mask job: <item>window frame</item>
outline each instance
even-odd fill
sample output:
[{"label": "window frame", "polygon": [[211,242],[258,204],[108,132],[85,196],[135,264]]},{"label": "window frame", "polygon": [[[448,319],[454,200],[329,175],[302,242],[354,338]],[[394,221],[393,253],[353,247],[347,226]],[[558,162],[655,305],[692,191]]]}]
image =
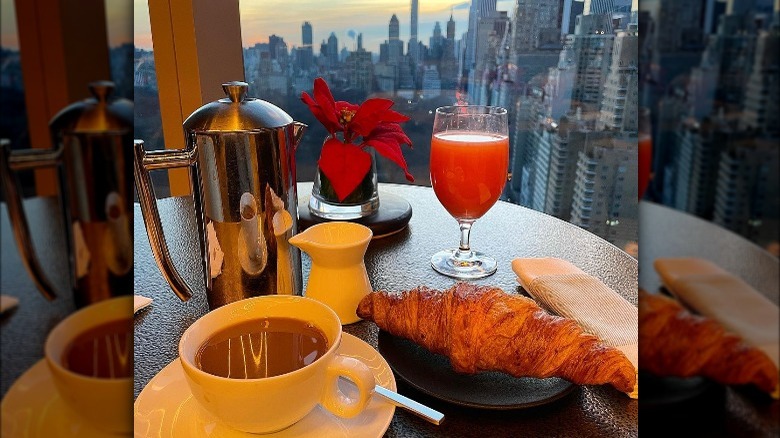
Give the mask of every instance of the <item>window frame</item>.
[{"label": "window frame", "polygon": [[[244,80],[243,53],[238,0],[148,0],[149,14],[152,37],[163,137],[166,149],[184,149],[185,143],[182,125],[188,116],[205,103],[224,97],[220,84],[233,80]],[[171,196],[184,196],[190,193],[189,169],[169,169],[168,173]]]},{"label": "window frame", "polygon": [[[86,83],[110,78],[109,48],[106,19],[105,0],[80,0],[79,8],[75,8],[63,1],[37,0],[14,0],[15,7],[28,130],[32,149],[49,149],[53,146],[48,124],[56,114],[68,105],[90,95]],[[52,169],[35,169],[35,192],[40,196],[52,196],[58,193],[56,171]],[[85,20],[93,24],[84,27]]]}]

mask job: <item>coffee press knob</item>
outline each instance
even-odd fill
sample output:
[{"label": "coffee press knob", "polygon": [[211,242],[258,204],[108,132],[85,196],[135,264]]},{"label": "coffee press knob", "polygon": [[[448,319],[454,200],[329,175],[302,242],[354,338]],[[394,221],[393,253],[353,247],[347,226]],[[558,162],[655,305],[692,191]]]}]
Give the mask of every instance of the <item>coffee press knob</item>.
[{"label": "coffee press knob", "polygon": [[248,92],[249,85],[245,82],[239,81],[230,81],[232,82],[223,83],[222,86],[223,90],[232,102],[242,102],[245,98]]},{"label": "coffee press knob", "polygon": [[88,86],[90,93],[100,102],[106,102],[108,96],[112,93],[115,88],[115,84],[110,81],[94,81],[96,82],[91,82]]}]

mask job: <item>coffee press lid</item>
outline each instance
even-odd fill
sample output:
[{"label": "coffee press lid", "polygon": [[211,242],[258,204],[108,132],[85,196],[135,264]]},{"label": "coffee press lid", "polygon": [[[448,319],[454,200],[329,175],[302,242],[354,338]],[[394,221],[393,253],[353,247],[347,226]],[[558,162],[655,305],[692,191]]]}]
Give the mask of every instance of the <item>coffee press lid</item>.
[{"label": "coffee press lid", "polygon": [[183,124],[185,132],[226,132],[251,131],[280,128],[293,122],[292,118],[284,111],[278,107],[266,101],[246,96],[249,88],[247,82],[234,81],[221,84],[227,97],[209,103],[199,108],[188,117]]},{"label": "coffee press lid", "polygon": [[54,133],[124,133],[133,131],[133,102],[123,98],[118,98],[111,95],[115,87],[114,83],[109,81],[97,81],[89,84],[88,88],[93,96],[67,106],[54,116],[50,122],[50,130]]}]

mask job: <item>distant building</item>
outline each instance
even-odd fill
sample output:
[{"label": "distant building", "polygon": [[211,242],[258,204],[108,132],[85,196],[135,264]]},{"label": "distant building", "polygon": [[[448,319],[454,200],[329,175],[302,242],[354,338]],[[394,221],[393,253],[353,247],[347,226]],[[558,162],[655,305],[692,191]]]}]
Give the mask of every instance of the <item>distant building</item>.
[{"label": "distant building", "polygon": [[759,132],[768,133],[776,138],[780,136],[780,86],[778,78],[780,67],[780,23],[771,31],[761,31],[756,43],[755,55],[751,71],[745,87],[743,109],[740,120],[740,129],[746,129],[753,128]]},{"label": "distant building", "polygon": [[619,31],[615,39],[612,54],[612,62],[605,82],[599,120],[597,124],[597,130],[605,129],[624,132],[638,132],[638,108],[639,104],[638,81],[638,32],[636,24],[630,24],[626,31]]},{"label": "distant building", "polygon": [[497,0],[472,0],[470,6],[468,20],[469,18],[468,28],[465,37],[465,49],[463,70],[469,70],[475,68],[477,60],[476,52],[479,45],[477,41],[477,35],[480,18],[485,17],[496,11]]},{"label": "distant building", "polygon": [[602,94],[611,62],[611,55],[614,36],[611,31],[611,17],[607,15],[583,15],[577,17],[575,34],[570,37],[571,41],[566,43],[572,45],[572,52],[575,57],[576,71],[575,83],[572,95],[573,104],[582,107],[584,112],[598,112],[601,102]]},{"label": "distant building", "polygon": [[444,44],[444,38],[442,34],[440,23],[437,21],[434,26],[433,35],[430,37],[429,42],[430,59],[434,60],[438,60],[442,57],[442,53]]},{"label": "distant building", "polygon": [[441,81],[439,77],[439,74],[435,66],[426,66],[424,70],[422,81],[422,97],[425,99],[429,99],[434,97],[438,97],[441,93]]},{"label": "distant building", "polygon": [[411,0],[411,12],[410,31],[409,50],[410,62],[416,67],[420,63],[421,59],[418,44],[418,8],[419,10],[418,0]]},{"label": "distant building", "polygon": [[330,67],[333,68],[337,66],[339,62],[339,57],[338,40],[335,33],[331,32],[330,36],[328,37],[327,44],[327,49],[326,54]]},{"label": "distant building", "polygon": [[397,17],[394,13],[390,19],[389,30],[389,39],[387,42],[387,62],[394,65],[399,65],[404,54],[404,46],[403,41],[400,40],[399,35],[399,22]]},{"label": "distant building", "polygon": [[515,54],[523,54],[534,53],[541,50],[560,50],[561,46],[562,0],[517,0],[514,16],[513,31],[512,49]]},{"label": "distant building", "polygon": [[349,76],[349,82],[350,86],[367,94],[373,91],[374,73],[374,67],[372,61],[372,53],[361,48],[357,50],[349,53],[345,60],[345,66]]},{"label": "distant building", "polygon": [[297,54],[298,60],[298,68],[302,70],[310,70],[313,66],[313,40],[312,25],[307,21],[302,24],[302,45],[299,49]]},{"label": "distant building", "polygon": [[637,222],[637,186],[636,182],[637,164],[637,141],[635,136],[623,138],[612,138],[607,144],[589,145],[580,153],[578,158],[570,222],[599,236],[614,244],[622,247],[626,242],[635,241],[638,233]]},{"label": "distant building", "polygon": [[674,208],[685,211],[698,216],[708,218],[712,217],[718,162],[721,152],[727,148],[734,138],[733,132],[721,115],[705,119],[700,123],[692,118],[685,121],[677,131],[676,145],[678,150],[676,160]]},{"label": "distant building", "polygon": [[713,221],[719,225],[754,240],[768,234],[765,229],[773,227],[780,213],[780,195],[777,190],[780,185],[778,169],[780,165],[780,150],[774,140],[750,139],[728,149],[721,154],[716,181]]}]

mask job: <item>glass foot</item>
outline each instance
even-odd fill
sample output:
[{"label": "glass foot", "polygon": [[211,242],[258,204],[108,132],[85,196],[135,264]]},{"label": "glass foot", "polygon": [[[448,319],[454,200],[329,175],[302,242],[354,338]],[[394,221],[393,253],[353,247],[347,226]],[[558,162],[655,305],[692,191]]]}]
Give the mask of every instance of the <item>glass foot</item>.
[{"label": "glass foot", "polygon": [[456,257],[457,249],[442,250],[431,257],[431,264],[434,270],[444,275],[459,279],[477,279],[487,277],[495,273],[497,269],[497,263],[495,259],[480,252],[472,251],[468,257]]}]

